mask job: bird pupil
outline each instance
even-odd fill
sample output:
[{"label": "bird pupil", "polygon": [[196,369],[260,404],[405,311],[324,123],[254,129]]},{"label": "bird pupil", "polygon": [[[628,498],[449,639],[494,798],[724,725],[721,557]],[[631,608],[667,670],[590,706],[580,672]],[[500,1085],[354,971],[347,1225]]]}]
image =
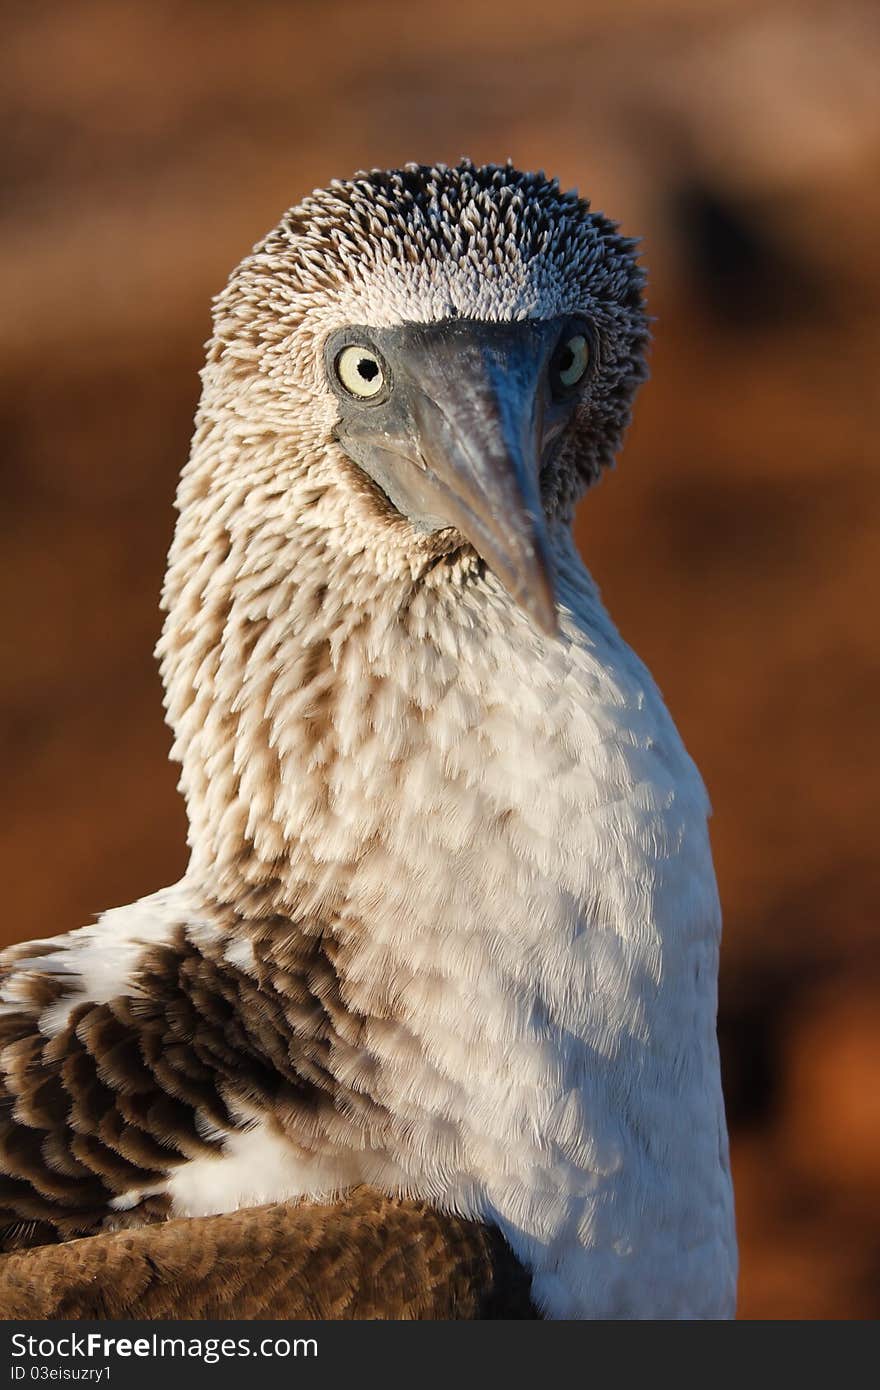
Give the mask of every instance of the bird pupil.
[{"label": "bird pupil", "polygon": [[574,354],[572,349],[567,344],[561,351],[558,363],[560,372],[564,373],[570,370],[574,364]]},{"label": "bird pupil", "polygon": [[379,372],[379,367],[377,361],[367,358],[362,358],[358,363],[358,370],[359,374],[365,381],[370,382],[374,380]]}]

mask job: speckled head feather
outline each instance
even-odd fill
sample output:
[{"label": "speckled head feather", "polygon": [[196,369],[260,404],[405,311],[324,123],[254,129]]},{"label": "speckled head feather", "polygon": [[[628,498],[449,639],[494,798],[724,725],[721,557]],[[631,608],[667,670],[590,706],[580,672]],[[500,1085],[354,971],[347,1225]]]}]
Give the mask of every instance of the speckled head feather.
[{"label": "speckled head feather", "polygon": [[636,391],[646,374],[647,320],[643,303],[644,275],[636,259],[637,240],[623,236],[615,224],[574,191],[562,191],[557,180],[516,170],[511,164],[477,166],[464,159],[455,167],[410,164],[400,170],[363,172],[318,191],[290,210],[239,266],[216,303],[215,350],[240,355],[274,384],[281,409],[290,408],[300,392],[314,393],[321,355],[305,350],[309,341],[351,322],[383,327],[408,322],[436,322],[458,317],[494,322],[542,319],[577,312],[587,314],[596,330],[598,363],[556,470],[545,482],[545,499],[555,508],[569,508],[617,453]]}]

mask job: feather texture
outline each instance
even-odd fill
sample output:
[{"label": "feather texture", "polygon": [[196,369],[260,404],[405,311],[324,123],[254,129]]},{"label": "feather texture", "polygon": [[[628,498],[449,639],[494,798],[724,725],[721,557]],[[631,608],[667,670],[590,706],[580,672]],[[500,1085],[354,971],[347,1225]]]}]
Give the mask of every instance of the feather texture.
[{"label": "feather texture", "polygon": [[461,1218],[446,1216],[419,1203],[395,1202],[376,1192],[360,1188],[334,1205],[270,1206],[192,1222],[179,1220],[146,1229],[108,1234],[6,1256],[0,1262],[0,1311],[5,1318],[106,1319],[345,1319],[420,1320],[533,1318],[528,1275],[496,1232]]},{"label": "feather texture", "polygon": [[[615,451],[643,370],[646,324],[633,245],[583,201],[539,177],[463,164],[454,170],[413,168],[336,185],[293,210],[241,265],[218,300],[193,448],[178,491],[179,519],[169,560],[160,659],[190,825],[191,861],[182,884],[105,916],[93,927],[8,952],[1,1015],[0,1208],[9,1246],[298,1198],[325,1202],[364,1184],[496,1227],[531,1274],[535,1305],[551,1317],[729,1316],[734,1308],[736,1248],[715,1020],[720,914],[707,830],[708,797],[651,678],[614,628],[570,537],[572,505]],[[510,321],[571,311],[587,314],[597,330],[597,363],[542,483],[559,598],[559,634],[544,636],[461,539],[415,531],[335,442],[336,399],[323,374],[323,342],[345,323],[386,325],[454,316]]]}]

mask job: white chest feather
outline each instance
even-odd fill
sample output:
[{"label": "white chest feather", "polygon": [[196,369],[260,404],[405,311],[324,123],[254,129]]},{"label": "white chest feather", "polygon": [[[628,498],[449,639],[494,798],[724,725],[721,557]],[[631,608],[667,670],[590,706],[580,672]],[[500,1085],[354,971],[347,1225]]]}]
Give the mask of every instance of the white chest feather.
[{"label": "white chest feather", "polygon": [[[191,937],[216,930],[198,919],[199,878],[217,862],[219,832],[236,844],[242,828],[267,859],[285,844],[307,864],[318,914],[326,885],[345,881],[344,899],[335,898],[335,929],[346,944],[344,1000],[366,1024],[341,1080],[365,1091],[394,1121],[382,1149],[326,1150],[312,1161],[289,1147],[271,1117],[242,1113],[243,1130],[222,1137],[222,1155],[182,1163],[162,1185],[178,1213],[195,1215],[299,1195],[320,1196],[365,1180],[495,1222],[533,1273],[533,1295],[550,1317],[721,1317],[733,1314],[736,1264],[732,1201],[715,1029],[720,914],[707,832],[705,791],[649,676],[616,633],[568,542],[558,552],[563,638],[539,639],[499,590],[496,611],[468,629],[466,608],[446,631],[425,596],[413,603],[405,643],[382,631],[333,648],[331,677],[280,661],[267,682],[264,651],[236,649],[231,618],[206,691],[208,714],[194,707],[191,749],[210,733],[219,691],[236,689],[229,777],[204,781],[187,772],[195,830],[192,868],[180,888],[107,916],[91,934],[74,933],[64,949],[90,998],[125,992],[139,944],[185,919]],[[253,961],[249,941],[232,939],[224,948],[227,960],[246,972]],[[60,1026],[70,1006],[43,1019],[48,1032]],[[202,863],[200,825],[216,832]],[[426,640],[418,641],[419,603],[425,603]],[[139,1200],[133,1191],[115,1204],[124,1209]]]},{"label": "white chest feather", "polygon": [[[339,648],[334,672],[348,696],[335,707],[324,744],[298,741],[295,727],[281,719],[273,739],[286,770],[273,806],[274,824],[315,863],[354,862],[346,909],[354,946],[345,977],[350,1002],[372,1018],[366,1034],[372,1094],[398,1118],[395,1151],[360,1156],[358,1176],[494,1220],[535,1273],[534,1294],[552,1317],[727,1316],[734,1310],[735,1244],[715,1027],[720,916],[706,825],[708,805],[702,784],[647,673],[614,631],[587,576],[566,546],[559,557],[564,639],[545,643],[499,594],[498,630],[456,631],[401,650],[377,638],[365,663],[363,647]],[[305,1192],[328,1190],[352,1180],[350,1165],[301,1176]],[[303,700],[280,686],[267,704],[281,710],[285,695]],[[289,1192],[290,1174],[279,1166],[278,1191]]]},{"label": "white chest feather", "polygon": [[[536,1272],[535,1293],[554,1316],[721,1316],[732,1313],[734,1280],[732,1209],[715,1032],[719,910],[707,834],[705,790],[646,672],[621,642],[596,601],[572,619],[571,641],[540,654],[499,641],[494,683],[472,693],[460,678],[426,724],[423,754],[409,763],[398,792],[403,808],[361,867],[361,900],[376,901],[375,929],[363,946],[362,978],[392,981],[406,1023],[375,1039],[391,1104],[411,1112],[414,1141],[405,1163],[440,1201],[493,1217]],[[473,694],[481,713],[471,721],[467,706]]]}]

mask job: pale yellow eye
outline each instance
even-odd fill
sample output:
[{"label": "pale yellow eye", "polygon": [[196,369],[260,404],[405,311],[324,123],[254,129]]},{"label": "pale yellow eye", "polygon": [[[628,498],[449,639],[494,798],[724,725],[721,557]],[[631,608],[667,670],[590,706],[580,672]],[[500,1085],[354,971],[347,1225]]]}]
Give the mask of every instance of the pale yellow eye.
[{"label": "pale yellow eye", "polygon": [[563,342],[557,351],[555,364],[559,381],[564,388],[572,388],[584,377],[590,360],[590,349],[588,339],[582,334],[575,334]]},{"label": "pale yellow eye", "polygon": [[359,398],[366,399],[376,396],[382,389],[385,383],[385,377],[381,361],[374,350],[366,346],[354,344],[344,347],[335,360],[335,369],[340,382],[350,394]]}]

